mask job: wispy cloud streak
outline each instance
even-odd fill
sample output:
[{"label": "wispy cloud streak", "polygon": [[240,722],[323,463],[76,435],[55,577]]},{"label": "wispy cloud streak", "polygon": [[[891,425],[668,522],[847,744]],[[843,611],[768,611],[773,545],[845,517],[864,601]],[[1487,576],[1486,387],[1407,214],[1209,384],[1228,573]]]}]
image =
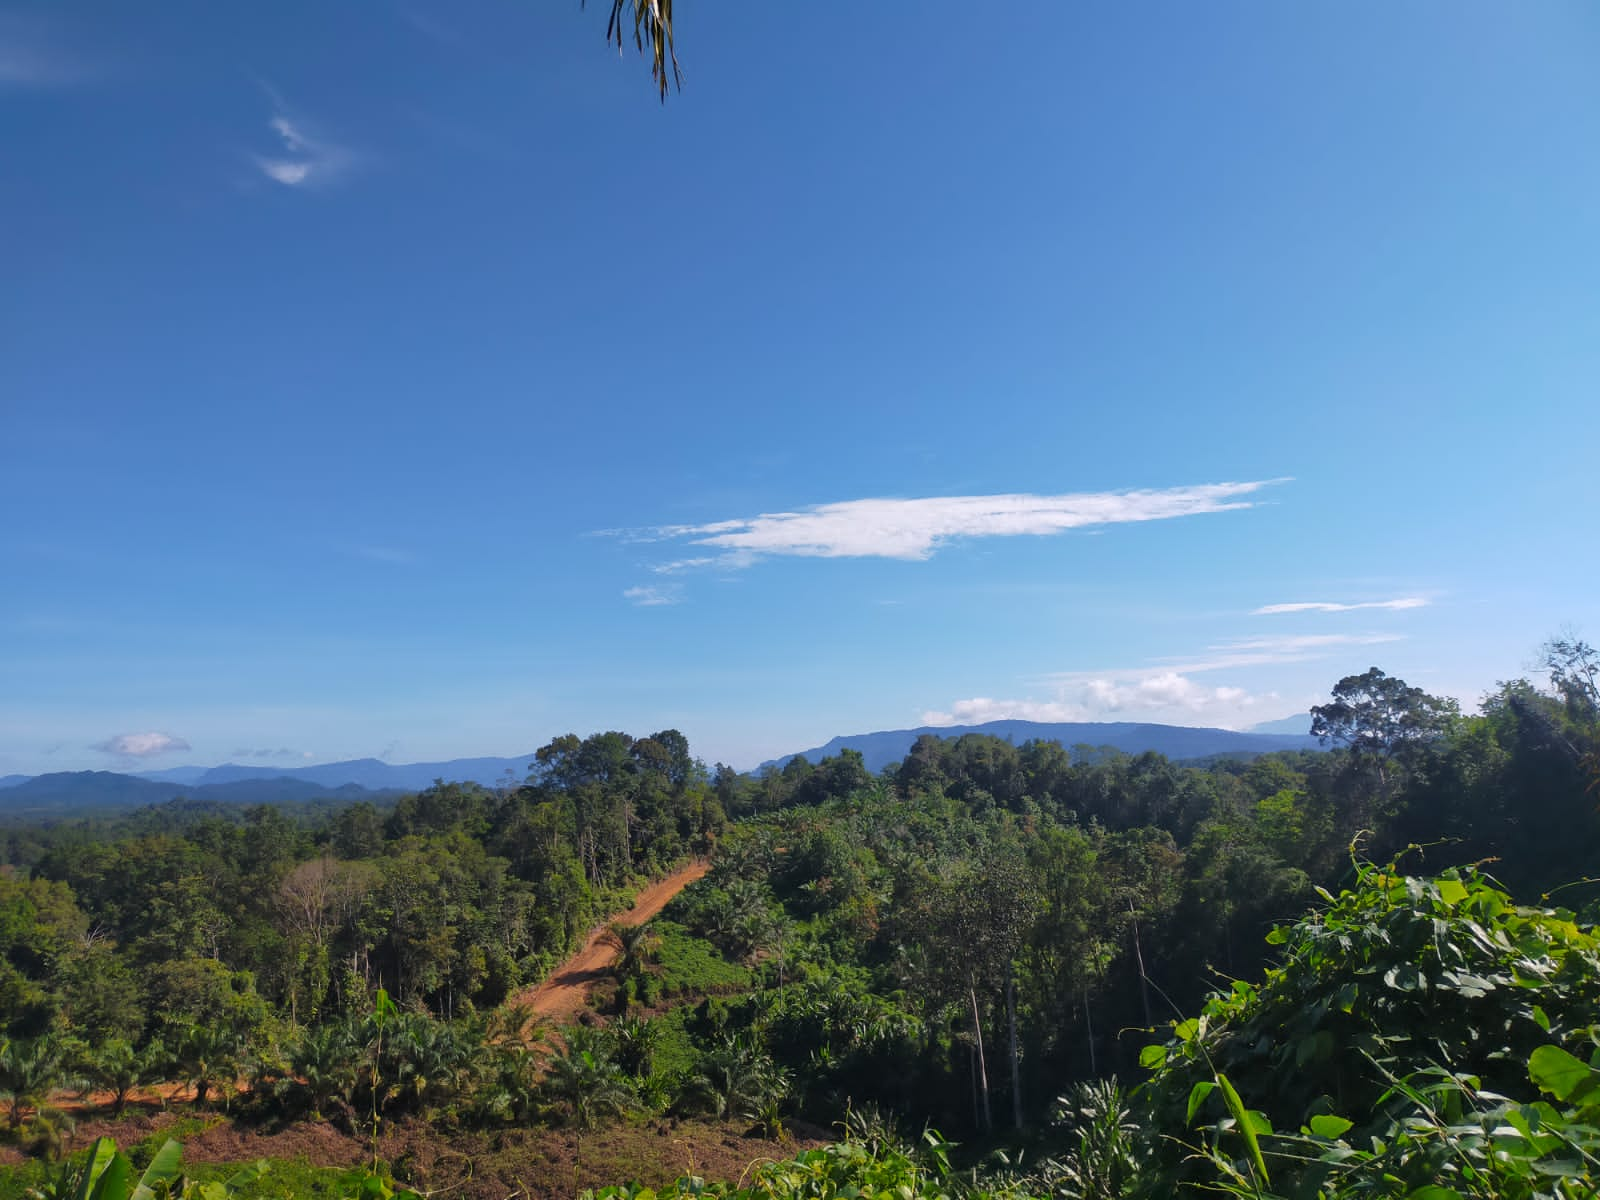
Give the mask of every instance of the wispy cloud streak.
[{"label": "wispy cloud streak", "polygon": [[354,155],[345,147],[308,132],[304,124],[289,117],[280,107],[268,122],[268,127],[282,145],[282,151],[272,155],[254,155],[254,162],[264,176],[281,185],[293,188],[320,186],[330,183],[348,170],[354,161]]},{"label": "wispy cloud streak", "polygon": [[681,593],[674,587],[634,586],[623,591],[622,595],[637,607],[655,607],[677,604],[682,600]]},{"label": "wispy cloud streak", "polygon": [[[720,566],[746,566],[768,556],[871,557],[916,561],[929,559],[940,547],[959,540],[1015,536],[1047,536],[1077,529],[1232,511],[1253,507],[1252,495],[1280,480],[1260,480],[1157,489],[1051,495],[1015,494],[913,498],[870,498],[812,506],[798,511],[771,513],[704,524],[659,527],[639,536],[638,540],[681,541],[722,551],[713,561]],[[702,559],[686,559],[670,566],[701,565]]]},{"label": "wispy cloud streak", "polygon": [[93,73],[83,59],[64,48],[53,23],[18,13],[0,13],[0,87],[39,89],[70,87],[88,81]]},{"label": "wispy cloud streak", "polygon": [[1303,613],[1339,613],[1363,610],[1407,610],[1425,607],[1431,602],[1421,597],[1404,597],[1390,600],[1350,603],[1319,601],[1269,604],[1253,610],[1251,615],[1269,615]]}]

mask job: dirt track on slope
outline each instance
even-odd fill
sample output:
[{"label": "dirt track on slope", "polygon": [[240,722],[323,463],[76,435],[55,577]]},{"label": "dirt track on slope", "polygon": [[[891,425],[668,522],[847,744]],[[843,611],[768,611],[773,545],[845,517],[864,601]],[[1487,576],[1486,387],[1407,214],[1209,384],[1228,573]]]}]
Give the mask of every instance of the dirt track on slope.
[{"label": "dirt track on slope", "polygon": [[[589,994],[614,961],[617,951],[603,940],[605,928],[604,924],[591,931],[582,949],[562,964],[542,983],[519,994],[514,1001],[528,1006],[535,1017],[558,1024],[573,1020],[586,1006]],[[707,873],[709,866],[706,862],[694,862],[644,889],[628,911],[611,915],[606,923],[640,924],[659,914],[666,905],[687,886]]]}]

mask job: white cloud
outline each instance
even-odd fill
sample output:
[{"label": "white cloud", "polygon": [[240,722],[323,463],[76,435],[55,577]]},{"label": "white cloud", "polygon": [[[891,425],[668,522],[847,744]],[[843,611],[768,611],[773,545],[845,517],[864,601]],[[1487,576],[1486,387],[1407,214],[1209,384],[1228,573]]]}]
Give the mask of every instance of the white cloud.
[{"label": "white cloud", "polygon": [[296,186],[302,184],[310,177],[312,168],[311,163],[264,159],[258,159],[258,167],[270,178],[279,183],[289,186]]},{"label": "white cloud", "polygon": [[[1281,479],[1158,489],[1052,495],[1014,494],[903,499],[872,498],[817,505],[795,512],[781,512],[697,525],[666,526],[652,531],[648,540],[681,540],[723,551],[714,561],[721,566],[747,566],[763,557],[779,555],[811,557],[877,557],[915,561],[927,559],[944,544],[966,538],[1051,535],[1070,530],[1252,508],[1254,501],[1242,499]],[[686,558],[674,566],[700,561]]]},{"label": "white cloud", "polygon": [[1370,634],[1327,634],[1272,636],[1230,640],[1215,645],[1210,648],[1226,652],[1247,651],[1292,655],[1339,646],[1372,645],[1404,640],[1402,634]]},{"label": "white cloud", "polygon": [[258,155],[253,158],[259,170],[271,180],[288,187],[305,187],[329,183],[353,163],[353,155],[345,148],[307,132],[303,126],[280,112],[269,119],[268,126],[283,144],[283,154],[270,156]]},{"label": "white cloud", "polygon": [[998,699],[983,697],[953,701],[948,711],[926,711],[921,716],[921,723],[927,725],[982,724],[992,721],[1012,719],[1054,723],[1090,720],[1090,710],[1082,706],[1056,701],[1039,701],[1028,699]]},{"label": "white cloud", "polygon": [[622,594],[636,606],[645,607],[664,606],[681,602],[681,593],[674,587],[634,586],[625,590]]},{"label": "white cloud", "polygon": [[1231,639],[1209,645],[1204,653],[1124,668],[1058,672],[1033,681],[1053,694],[1048,698],[999,699],[984,697],[958,700],[941,709],[922,713],[924,725],[978,724],[1007,718],[1052,722],[1095,721],[1118,713],[1124,719],[1156,720],[1184,724],[1201,723],[1233,729],[1252,724],[1282,703],[1277,691],[1256,692],[1231,684],[1207,685],[1191,677],[1211,672],[1312,661],[1344,648],[1390,643],[1404,639],[1398,634],[1355,633],[1270,636]]},{"label": "white cloud", "polygon": [[650,569],[659,574],[676,574],[715,564],[719,559],[707,556],[701,556],[682,559],[655,565]]},{"label": "white cloud", "polygon": [[144,758],[171,752],[191,750],[190,744],[182,738],[159,732],[142,732],[114,736],[90,748],[121,757]]},{"label": "white cloud", "polygon": [[1328,602],[1320,601],[1271,604],[1253,610],[1251,615],[1271,615],[1313,612],[1324,613],[1337,613],[1361,610],[1407,610],[1425,607],[1431,602],[1421,597],[1405,597],[1390,600],[1350,603]]},{"label": "white cloud", "polygon": [[1015,719],[1045,722],[1076,722],[1100,720],[1112,715],[1135,716],[1144,719],[1164,718],[1186,724],[1200,719],[1211,725],[1234,727],[1254,721],[1261,705],[1277,701],[1276,693],[1255,694],[1234,686],[1207,687],[1179,673],[1170,671],[1137,679],[1104,676],[1084,679],[1063,690],[1056,700],[974,698],[955,701],[944,711],[924,711],[921,722],[928,725],[981,724],[994,720]]},{"label": "white cloud", "polygon": [[1108,671],[1103,670],[1061,672],[1044,676],[1042,681],[1060,686],[1069,686],[1109,675],[1119,679],[1147,679],[1171,673],[1192,674],[1222,670],[1309,661],[1326,656],[1328,652],[1343,647],[1384,644],[1404,640],[1402,634],[1363,634],[1293,635],[1234,639],[1211,645],[1204,654],[1158,661],[1149,665]]}]

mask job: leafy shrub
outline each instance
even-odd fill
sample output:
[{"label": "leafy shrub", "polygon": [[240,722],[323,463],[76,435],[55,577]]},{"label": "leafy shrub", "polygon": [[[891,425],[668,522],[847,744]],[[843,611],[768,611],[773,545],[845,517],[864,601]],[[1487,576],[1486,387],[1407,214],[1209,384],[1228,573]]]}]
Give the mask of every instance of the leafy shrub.
[{"label": "leafy shrub", "polygon": [[[1475,1172],[1467,1146],[1512,1106],[1532,1128],[1552,1116],[1539,1109],[1528,1062],[1593,1050],[1600,1007],[1600,942],[1566,910],[1517,906],[1485,876],[1471,871],[1421,879],[1367,867],[1354,887],[1336,897],[1323,892],[1325,907],[1268,936],[1283,955],[1259,986],[1241,982],[1208,1000],[1199,1017],[1175,1024],[1169,1042],[1147,1047],[1140,1060],[1156,1072],[1142,1091],[1153,1130],[1166,1135],[1147,1189],[1161,1195],[1181,1180],[1204,1177],[1254,1188],[1272,1181],[1295,1196],[1337,1177],[1341,1195],[1390,1195],[1386,1190],[1362,1191],[1349,1179],[1414,1179],[1418,1187],[1454,1162],[1469,1186]],[[1186,1154],[1184,1143],[1199,1138],[1201,1154]]]}]

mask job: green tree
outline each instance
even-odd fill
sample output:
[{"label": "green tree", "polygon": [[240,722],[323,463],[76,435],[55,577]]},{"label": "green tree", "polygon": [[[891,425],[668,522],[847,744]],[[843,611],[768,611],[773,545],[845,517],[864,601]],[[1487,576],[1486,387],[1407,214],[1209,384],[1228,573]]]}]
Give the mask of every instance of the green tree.
[{"label": "green tree", "polygon": [[780,1103],[788,1091],[789,1081],[787,1073],[778,1066],[769,1055],[746,1040],[727,1039],[703,1056],[698,1063],[688,1085],[687,1096],[691,1104],[703,1106],[720,1120],[735,1116],[751,1120],[757,1119],[768,1105]]},{"label": "green tree", "polygon": [[84,1063],[84,1072],[93,1084],[111,1094],[113,1115],[121,1115],[133,1090],[145,1084],[158,1081],[165,1065],[165,1054],[159,1043],[152,1043],[140,1051],[124,1038],[113,1038],[91,1048]]},{"label": "green tree", "polygon": [[1312,708],[1312,733],[1323,742],[1347,746],[1357,789],[1353,821],[1359,826],[1370,823],[1374,805],[1383,806],[1393,794],[1396,772],[1415,765],[1419,751],[1440,739],[1460,713],[1456,700],[1434,697],[1374,667],[1363,674],[1344,677],[1334,686],[1330,703]]},{"label": "green tree", "polygon": [[1552,686],[1565,705],[1570,720],[1580,724],[1591,725],[1600,717],[1600,652],[1570,632],[1549,639],[1541,649],[1542,662],[1549,675]]},{"label": "green tree", "polygon": [[19,1128],[28,1110],[38,1110],[63,1078],[65,1061],[64,1048],[59,1039],[48,1034],[36,1038],[20,1039],[0,1039],[0,1098],[7,1106],[9,1126],[14,1130]]},{"label": "green tree", "polygon": [[618,978],[624,980],[637,976],[653,959],[660,940],[655,931],[646,924],[635,925],[620,921],[609,923],[602,936],[603,943],[618,951],[613,969]]},{"label": "green tree", "polygon": [[634,1101],[634,1093],[621,1068],[612,1058],[607,1049],[594,1040],[586,1040],[576,1032],[569,1034],[566,1047],[551,1058],[546,1068],[545,1089],[554,1104],[581,1130],[592,1128],[602,1113],[619,1115],[627,1111]]},{"label": "green tree", "polygon": [[192,1085],[196,1106],[204,1107],[212,1088],[220,1083],[227,1085],[229,1093],[240,1063],[242,1040],[231,1028],[192,1024],[178,1035],[172,1048],[172,1060],[183,1081]]}]

